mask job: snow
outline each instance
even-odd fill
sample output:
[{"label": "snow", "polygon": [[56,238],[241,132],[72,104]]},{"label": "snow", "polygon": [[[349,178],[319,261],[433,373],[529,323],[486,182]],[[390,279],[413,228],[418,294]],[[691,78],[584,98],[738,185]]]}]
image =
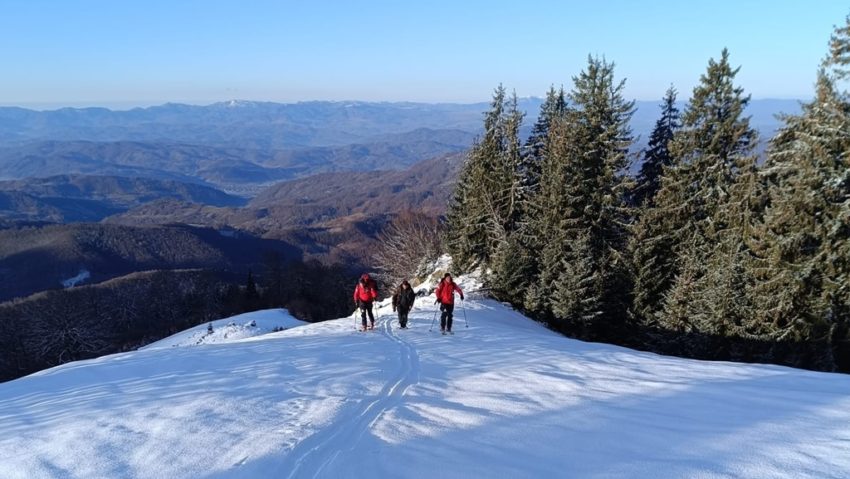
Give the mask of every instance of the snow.
[{"label": "snow", "polygon": [[64,280],[61,282],[64,288],[70,288],[76,286],[90,278],[90,272],[85,269],[81,269],[77,275],[71,278]]},{"label": "snow", "polygon": [[[148,345],[141,349],[149,349],[171,347],[193,346],[203,344],[224,343],[247,338],[259,336],[280,330],[304,325],[308,323],[295,319],[285,309],[272,309],[243,314],[224,319],[212,321],[181,332],[157,342]],[[211,323],[214,332],[209,333],[208,328]]]},{"label": "snow", "polygon": [[[774,366],[686,360],[563,338],[498,302],[469,295],[456,308],[454,337],[428,331],[436,313],[433,295],[419,298],[410,316],[412,329],[400,330],[386,301],[380,309],[376,331],[356,332],[354,316],[236,340],[186,347],[200,330],[182,333],[148,349],[64,365],[0,385],[0,478],[301,478],[305,477],[432,478],[508,477],[513,478],[843,478],[850,477],[850,377]],[[284,311],[273,309],[214,322],[215,330],[252,321],[265,328],[276,319],[288,320]],[[460,285],[469,292],[475,289],[475,281],[461,278]]]}]

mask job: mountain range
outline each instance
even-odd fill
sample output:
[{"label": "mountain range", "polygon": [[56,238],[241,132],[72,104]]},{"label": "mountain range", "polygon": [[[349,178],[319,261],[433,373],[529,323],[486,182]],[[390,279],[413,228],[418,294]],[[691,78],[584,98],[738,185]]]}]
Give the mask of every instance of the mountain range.
[{"label": "mountain range", "polygon": [[[0,180],[73,174],[125,176],[199,183],[250,198],[276,182],[306,177],[319,173],[346,171],[400,170],[426,159],[467,150],[481,129],[483,114],[489,107],[487,103],[451,104],[340,102],[311,102],[288,104],[235,101],[204,106],[172,104],[121,111],[93,108],[38,111],[6,107],[0,108]],[[799,112],[799,103],[793,100],[752,100],[748,110],[753,126],[760,132],[762,140],[769,139],[780,123],[775,114]],[[659,113],[658,102],[636,102],[631,125],[636,138],[635,149],[642,148]],[[527,114],[522,136],[528,135],[542,102],[538,98],[520,99],[519,108]]]},{"label": "mountain range", "polygon": [[[150,143],[164,142],[274,150],[319,146],[340,146],[358,143],[380,142],[385,135],[401,134],[420,129],[450,129],[475,132],[479,129],[485,104],[374,103],[366,102],[306,102],[287,104],[235,100],[204,106],[173,104],[127,110],[111,110],[103,108],[66,108],[49,111],[39,111],[10,107],[0,108],[0,143],[16,143],[39,140],[110,142],[127,141]],[[539,100],[530,99],[526,102],[531,109],[540,105]]]},{"label": "mountain range", "polygon": [[41,221],[60,223],[89,221],[97,222],[108,216],[113,215],[155,200],[166,198],[221,207],[245,205],[246,200],[200,184],[135,177],[84,175],[57,175],[59,176],[26,178],[18,180],[0,181],[0,216],[10,220]]},{"label": "mountain range", "polygon": [[[127,141],[158,143],[162,142],[275,150],[319,146],[340,146],[358,143],[382,142],[389,135],[402,134],[420,129],[455,130],[476,134],[482,129],[483,112],[489,109],[489,103],[444,103],[438,104],[403,102],[333,102],[319,101],[284,104],[233,100],[204,106],[173,104],[127,110],[111,110],[103,108],[66,108],[48,111],[37,111],[14,107],[0,107],[0,143],[6,144],[40,140],[108,142]],[[764,133],[779,124],[774,115],[781,112],[796,113],[799,109],[798,100],[760,99],[751,101],[747,113],[751,115],[755,127]],[[660,101],[638,101],[632,123],[635,132],[643,136],[650,131],[659,112]],[[533,124],[543,99],[531,97],[518,99],[518,108],[526,114],[526,126]]]},{"label": "mountain range", "polygon": [[253,196],[263,188],[277,182],[326,172],[404,169],[420,161],[444,154],[463,151],[471,145],[474,134],[456,130],[429,130],[420,128],[403,134],[390,135],[381,140],[370,143],[277,150],[265,150],[253,148],[129,141],[97,142],[84,140],[62,141],[50,140],[29,142],[12,146],[0,147],[0,178],[17,179],[72,174],[138,177],[196,183],[247,196]]}]

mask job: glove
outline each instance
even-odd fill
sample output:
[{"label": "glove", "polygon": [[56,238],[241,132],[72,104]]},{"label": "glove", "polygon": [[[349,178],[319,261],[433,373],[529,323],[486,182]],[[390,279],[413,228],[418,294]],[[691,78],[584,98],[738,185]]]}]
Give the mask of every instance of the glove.
[{"label": "glove", "polygon": [[360,300],[356,300],[355,302],[356,304],[356,306],[359,310],[362,306],[362,302]]},{"label": "glove", "polygon": [[438,304],[439,300],[435,300],[434,304]]},{"label": "glove", "polygon": [[460,297],[461,298],[459,299],[464,300],[464,296],[461,292]]},{"label": "glove", "polygon": [[394,312],[396,312],[396,308],[394,305],[392,308],[393,313]]}]

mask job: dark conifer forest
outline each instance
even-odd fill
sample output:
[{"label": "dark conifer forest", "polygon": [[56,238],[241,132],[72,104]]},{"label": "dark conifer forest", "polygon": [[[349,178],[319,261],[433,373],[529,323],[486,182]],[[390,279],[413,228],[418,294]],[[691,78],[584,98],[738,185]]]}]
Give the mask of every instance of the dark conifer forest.
[{"label": "dark conifer forest", "polygon": [[[783,125],[774,137],[760,140],[746,113],[750,97],[736,79],[739,70],[726,48],[709,61],[681,112],[676,106],[677,91],[672,85],[663,96],[658,120],[645,149],[635,156],[629,153],[635,139],[628,125],[635,107],[622,96],[625,80],[617,78],[613,62],[591,56],[568,90],[550,89],[529,138],[519,138],[523,119],[515,99],[500,84],[484,119],[484,132],[476,141],[461,172],[448,212],[447,245],[457,264],[466,271],[481,267],[494,294],[553,329],[584,340],[609,342],[662,353],[696,358],[777,363],[818,370],[850,372],[850,96],[846,87],[850,69],[850,20],[832,34],[827,54],[813,77],[815,91],[800,113],[782,117]],[[628,166],[637,161],[642,164],[635,178],[628,174]],[[759,140],[769,141],[764,156],[756,153]]]}]

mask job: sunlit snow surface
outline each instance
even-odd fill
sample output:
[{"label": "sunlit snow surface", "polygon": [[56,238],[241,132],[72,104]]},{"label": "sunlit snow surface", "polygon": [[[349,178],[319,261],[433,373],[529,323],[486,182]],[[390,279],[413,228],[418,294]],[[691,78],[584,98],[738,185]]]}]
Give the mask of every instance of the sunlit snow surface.
[{"label": "sunlit snow surface", "polygon": [[[228,342],[267,334],[274,331],[287,329],[308,324],[292,317],[285,309],[272,309],[238,315],[229,318],[212,321],[179,333],[149,345],[141,349],[150,349],[168,347],[179,347]],[[210,332],[209,326],[213,326]]]},{"label": "sunlit snow surface", "polygon": [[[69,364],[0,385],[0,477],[5,478],[613,478],[850,478],[850,376],[809,372],[782,367],[684,360],[562,338],[499,303],[468,294],[465,303],[457,302],[454,337],[428,331],[435,314],[434,296],[417,298],[409,330],[400,330],[389,306],[380,307],[376,331],[356,332],[354,317],[290,328],[283,332],[188,347],[172,347],[198,330],[141,351]],[[286,313],[278,311],[252,313],[259,324]],[[251,314],[220,323],[252,321]],[[461,281],[468,292],[477,286]]]}]

